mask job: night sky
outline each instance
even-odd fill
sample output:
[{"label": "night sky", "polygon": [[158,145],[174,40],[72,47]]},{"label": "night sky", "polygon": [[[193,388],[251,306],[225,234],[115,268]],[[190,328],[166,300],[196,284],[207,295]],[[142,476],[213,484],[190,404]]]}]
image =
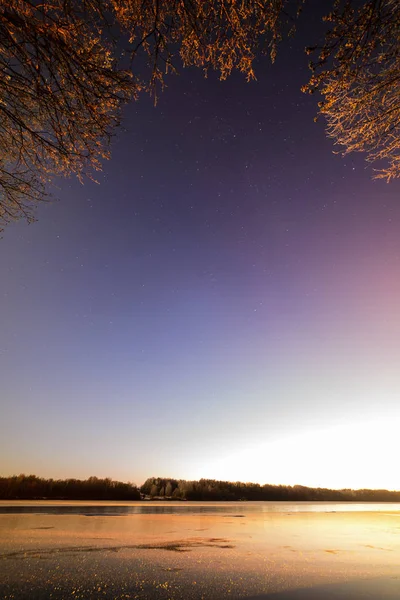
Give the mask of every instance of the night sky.
[{"label": "night sky", "polygon": [[8,227],[0,241],[0,473],[6,475],[23,472],[49,477],[107,476],[139,483],[153,475],[189,478],[208,477],[336,487],[400,487],[392,466],[400,417],[400,184],[372,180],[372,170],[359,155],[342,158],[325,135],[323,122],[314,123],[318,98],[300,93],[309,73],[303,47],[312,41],[309,28],[281,47],[275,66],[261,57],[256,66],[257,82],[248,83],[237,73],[224,83],[213,73],[205,80],[200,70],[188,69],[170,78],[156,108],[146,95],[125,109],[122,127],[114,140],[112,158],[99,176],[99,184],[61,179],[55,192],[60,201],[40,206],[33,226],[22,222]]}]

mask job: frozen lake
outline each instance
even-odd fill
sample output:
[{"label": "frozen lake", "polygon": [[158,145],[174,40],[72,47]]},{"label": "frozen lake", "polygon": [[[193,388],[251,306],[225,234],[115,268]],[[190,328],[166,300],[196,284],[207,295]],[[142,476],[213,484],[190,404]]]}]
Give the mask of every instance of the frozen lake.
[{"label": "frozen lake", "polygon": [[256,598],[260,600],[348,600],[355,599],[398,600],[400,596],[400,504],[300,503],[239,502],[235,503],[159,502],[109,503],[105,502],[20,502],[0,502],[0,597],[5,599],[74,598],[205,600]]}]

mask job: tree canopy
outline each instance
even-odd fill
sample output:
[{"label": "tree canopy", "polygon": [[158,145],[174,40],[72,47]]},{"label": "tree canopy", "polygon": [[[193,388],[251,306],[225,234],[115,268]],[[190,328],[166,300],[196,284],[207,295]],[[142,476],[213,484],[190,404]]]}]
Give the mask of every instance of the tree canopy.
[{"label": "tree canopy", "polygon": [[117,68],[114,55],[101,38],[98,26],[93,26],[85,12],[81,13],[77,4],[58,0],[42,3],[12,0],[3,4],[0,10],[0,66],[2,73],[0,80],[0,226],[23,216],[31,218],[31,204],[44,197],[47,185],[53,176],[75,174],[79,177],[86,175],[92,176],[93,171],[100,169],[101,159],[106,158],[112,129],[118,122],[118,114],[121,104],[132,95],[131,79],[127,73]]},{"label": "tree canopy", "polygon": [[326,118],[328,135],[347,153],[358,151],[366,153],[367,160],[377,164],[376,177],[389,180],[400,176],[400,3],[396,0],[372,0],[361,2],[335,1],[334,10],[324,18],[330,26],[322,48],[309,48],[308,51],[319,50],[319,56],[311,66],[313,74],[304,91],[320,90],[324,98],[319,105],[321,114]]},{"label": "tree canopy", "polygon": [[[156,98],[167,74],[184,66],[196,66],[206,71],[215,69],[223,80],[237,69],[249,80],[255,77],[254,60],[259,53],[268,53],[274,61],[279,42],[295,23],[304,0],[5,0],[0,8],[0,213],[0,229],[10,221],[23,217],[30,219],[32,205],[45,198],[50,180],[60,175],[94,176],[104,158],[109,158],[109,144],[115,126],[119,123],[121,106],[143,92],[150,92]],[[331,11],[326,18],[328,29],[323,47],[309,49],[318,53],[312,66],[312,76],[304,91],[320,91],[323,97],[319,111],[327,120],[328,135],[346,152],[363,151],[369,161],[378,161],[378,177],[392,178],[400,176],[399,132],[400,112],[399,92],[400,60],[400,6],[397,0],[331,0]]]}]

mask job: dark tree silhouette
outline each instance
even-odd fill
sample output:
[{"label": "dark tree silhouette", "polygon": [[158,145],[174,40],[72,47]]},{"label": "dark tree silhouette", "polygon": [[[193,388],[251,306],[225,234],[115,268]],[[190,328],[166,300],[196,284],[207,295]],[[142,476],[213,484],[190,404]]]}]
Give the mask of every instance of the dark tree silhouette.
[{"label": "dark tree silhouette", "polygon": [[33,475],[22,475],[10,477],[0,477],[0,499],[56,499],[79,500],[136,500],[140,499],[140,493],[138,489],[134,484],[115,481],[108,478],[102,479],[95,477],[91,477],[86,480],[69,479],[63,480],[44,479]]},{"label": "dark tree silhouette", "polygon": [[192,481],[158,478],[148,478],[139,490],[148,498],[159,498],[164,496],[161,492],[167,485],[169,493],[165,495],[168,499],[215,501],[247,500],[252,501],[368,501],[383,502],[387,501],[400,502],[400,491],[374,490],[334,490],[322,488],[312,488],[299,485],[291,486],[236,482],[221,481],[206,479],[202,479],[198,481]]},{"label": "dark tree silhouette", "polygon": [[10,477],[0,477],[0,499],[33,499],[104,500],[140,500],[140,492],[149,498],[158,498],[179,500],[226,501],[234,500],[263,501],[351,501],[400,502],[400,491],[374,490],[363,489],[359,490],[333,490],[322,488],[312,488],[298,485],[290,486],[237,482],[233,482],[204,479],[197,481],[190,481],[167,478],[148,478],[139,490],[135,484],[91,477],[86,480],[69,479],[63,480],[44,479],[36,476],[23,474]]}]

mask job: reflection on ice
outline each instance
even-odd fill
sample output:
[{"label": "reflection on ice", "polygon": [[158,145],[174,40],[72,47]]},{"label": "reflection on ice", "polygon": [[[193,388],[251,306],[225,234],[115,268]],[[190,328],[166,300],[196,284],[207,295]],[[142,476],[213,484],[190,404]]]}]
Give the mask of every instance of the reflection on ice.
[{"label": "reflection on ice", "polygon": [[367,502],[363,503],[349,502],[336,503],[332,502],[250,502],[171,502],[165,501],[161,502],[153,501],[122,503],[92,502],[22,501],[9,503],[0,500],[0,514],[34,514],[104,516],[160,514],[174,515],[187,514],[228,514],[233,517],[242,515],[232,514],[234,511],[250,513],[291,513],[306,512],[319,513],[342,512],[383,512],[400,511],[400,503],[377,503]]},{"label": "reflection on ice", "polygon": [[309,503],[199,503],[171,502],[113,503],[17,502],[12,505],[1,502],[0,510],[0,597],[22,600],[34,598],[128,599],[151,600],[216,600],[226,598],[268,600],[361,600],[367,599],[392,600],[399,598],[400,530],[400,505]]}]

